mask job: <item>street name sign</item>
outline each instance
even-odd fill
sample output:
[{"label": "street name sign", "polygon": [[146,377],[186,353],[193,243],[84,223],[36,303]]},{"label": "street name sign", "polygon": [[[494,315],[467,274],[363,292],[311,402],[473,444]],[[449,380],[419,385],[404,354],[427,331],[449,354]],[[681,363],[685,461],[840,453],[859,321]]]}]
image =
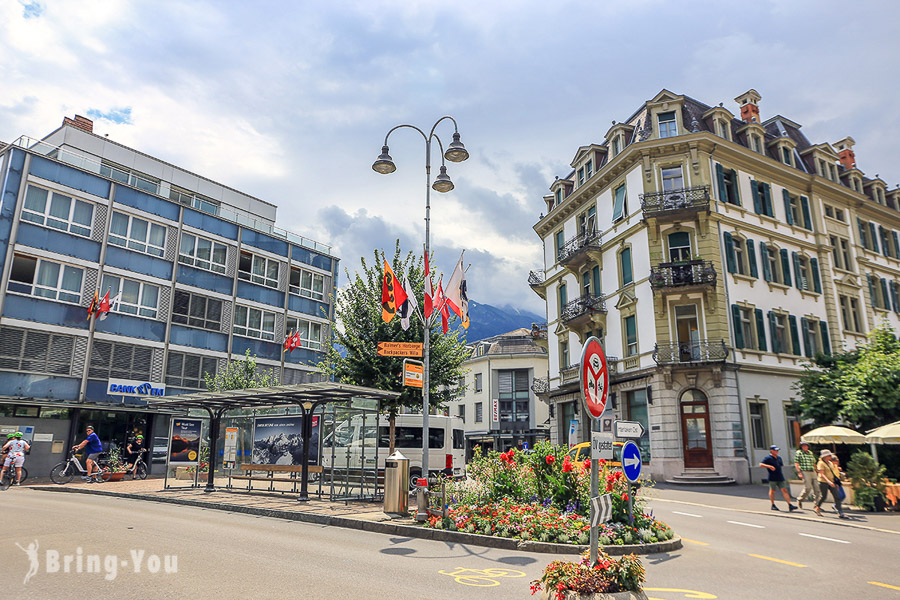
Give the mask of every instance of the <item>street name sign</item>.
[{"label": "street name sign", "polygon": [[613,447],[614,437],[611,433],[591,432],[591,458],[595,459],[611,461],[614,457]]},{"label": "street name sign", "polygon": [[403,369],[403,385],[405,386],[423,388],[424,384],[424,368],[422,362],[406,359],[408,360],[404,360]]},{"label": "street name sign", "polygon": [[591,498],[591,527],[596,528],[602,522],[608,522],[612,516],[612,495],[608,493],[601,496]]},{"label": "street name sign", "polygon": [[637,482],[640,476],[642,464],[640,451],[637,445],[630,441],[624,444],[621,453],[621,459],[624,473],[627,479],[633,483]]},{"label": "street name sign", "polygon": [[615,437],[630,439],[640,439],[646,431],[641,423],[636,421],[624,421],[618,420],[614,422],[614,431]]},{"label": "street name sign", "polygon": [[377,355],[382,356],[409,357],[421,357],[423,354],[423,343],[391,342],[379,341],[377,348]]},{"label": "street name sign", "polygon": [[583,349],[581,358],[580,379],[581,389],[586,407],[592,418],[599,419],[605,410],[608,396],[609,378],[607,363],[605,354],[598,338],[591,336],[586,342]]}]

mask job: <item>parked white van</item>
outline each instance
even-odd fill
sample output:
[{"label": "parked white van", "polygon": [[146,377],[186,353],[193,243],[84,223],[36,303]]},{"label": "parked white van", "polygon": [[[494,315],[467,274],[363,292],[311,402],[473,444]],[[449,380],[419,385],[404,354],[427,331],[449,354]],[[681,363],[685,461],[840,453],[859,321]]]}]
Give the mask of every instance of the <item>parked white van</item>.
[{"label": "parked white van", "polygon": [[[364,424],[362,417],[357,416],[338,425],[333,436],[329,435],[323,439],[321,452],[323,467],[332,467],[332,453],[334,468],[372,468],[375,464],[375,418],[367,417]],[[465,478],[465,438],[462,420],[458,417],[429,415],[429,471],[432,476],[443,474],[457,478]],[[422,476],[422,414],[399,414],[395,420],[395,448],[410,460],[410,475],[411,485]],[[382,415],[378,429],[377,469],[383,471],[389,452],[389,422],[387,416]]]}]

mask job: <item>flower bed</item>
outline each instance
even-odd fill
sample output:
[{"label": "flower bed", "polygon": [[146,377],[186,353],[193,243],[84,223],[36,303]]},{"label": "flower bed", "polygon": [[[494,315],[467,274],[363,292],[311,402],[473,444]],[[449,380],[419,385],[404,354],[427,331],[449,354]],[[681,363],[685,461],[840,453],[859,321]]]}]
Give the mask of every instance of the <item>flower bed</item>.
[{"label": "flower bed", "polygon": [[587,553],[582,555],[582,560],[578,563],[563,561],[555,561],[546,566],[541,578],[531,582],[531,594],[544,591],[543,595],[555,600],[564,600],[570,592],[574,592],[580,596],[598,593],[640,592],[644,578],[645,570],[639,559],[633,555],[628,555],[616,560],[601,552],[598,556],[597,564],[591,567]]}]

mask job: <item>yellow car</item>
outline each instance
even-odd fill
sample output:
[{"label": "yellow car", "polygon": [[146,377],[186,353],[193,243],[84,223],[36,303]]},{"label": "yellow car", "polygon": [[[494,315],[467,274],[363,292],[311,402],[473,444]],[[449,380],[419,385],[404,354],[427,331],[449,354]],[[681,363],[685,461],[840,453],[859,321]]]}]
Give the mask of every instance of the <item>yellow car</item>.
[{"label": "yellow car", "polygon": [[[583,442],[574,446],[569,450],[568,455],[572,461],[583,461],[589,459],[591,453],[590,442]],[[619,452],[624,443],[617,441],[613,441],[614,451],[614,458],[618,458]],[[617,460],[606,462],[609,466],[621,468],[621,462]]]}]

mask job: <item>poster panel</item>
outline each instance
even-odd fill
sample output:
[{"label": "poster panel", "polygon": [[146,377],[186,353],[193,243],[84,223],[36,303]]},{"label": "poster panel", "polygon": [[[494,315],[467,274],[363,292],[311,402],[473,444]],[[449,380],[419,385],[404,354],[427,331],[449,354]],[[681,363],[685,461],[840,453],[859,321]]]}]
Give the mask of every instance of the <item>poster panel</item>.
[{"label": "poster panel", "polygon": [[228,469],[233,469],[236,467],[237,447],[237,442],[239,433],[239,429],[235,427],[230,427],[225,429],[225,436],[223,456],[223,468]]},{"label": "poster panel", "polygon": [[[302,465],[303,421],[302,415],[276,416],[257,417],[254,421],[253,445],[251,457],[251,462],[255,464],[280,465]],[[312,435],[309,446],[309,464],[318,464],[319,428],[319,416],[312,416]]]},{"label": "poster panel", "polygon": [[169,465],[192,465],[197,464],[199,457],[202,421],[198,419],[185,419],[173,418],[172,423],[172,431],[170,445]]}]

